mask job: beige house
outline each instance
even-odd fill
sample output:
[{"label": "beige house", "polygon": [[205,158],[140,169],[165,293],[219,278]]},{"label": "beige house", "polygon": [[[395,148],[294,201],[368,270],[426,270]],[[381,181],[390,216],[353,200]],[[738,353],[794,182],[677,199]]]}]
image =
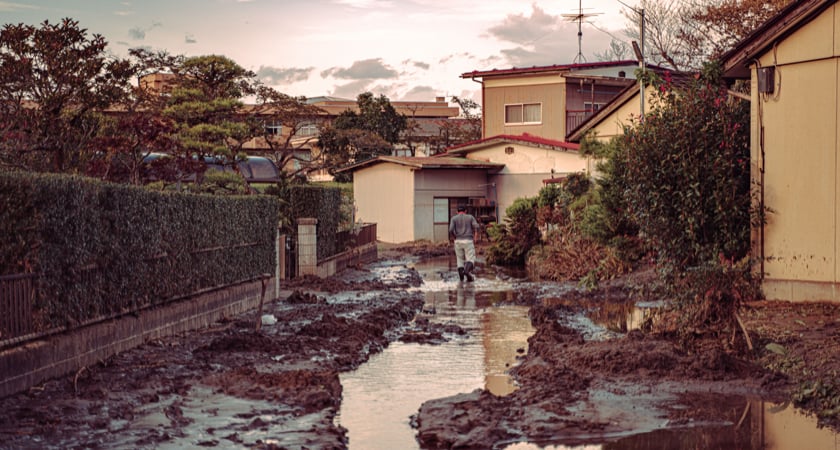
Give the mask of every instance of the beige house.
[{"label": "beige house", "polygon": [[462,74],[460,78],[471,79],[482,84],[483,137],[527,134],[557,141],[565,141],[568,135],[587,118],[602,108],[626,87],[635,83],[634,73],[638,66],[637,61],[616,61],[544,66],[538,67],[469,72]]},{"label": "beige house", "polygon": [[614,61],[466,72],[460,76],[482,84],[482,140],[449,148],[445,154],[504,164],[504,169],[490,177],[491,190],[487,198],[496,205],[498,220],[504,220],[506,209],[518,198],[536,196],[547,181],[575,172],[591,172],[593,162],[579,153],[579,145],[568,142],[568,136],[590,117],[608,104],[621,92],[635,84],[634,72],[638,67],[637,61]]},{"label": "beige house", "polygon": [[377,240],[390,243],[398,243],[425,240],[443,242],[448,241],[448,227],[450,217],[455,214],[458,205],[470,205],[472,214],[486,223],[496,219],[492,216],[493,206],[486,201],[490,176],[503,168],[502,164],[455,157],[415,157],[381,156],[341,169],[353,172],[354,195],[357,221],[377,223]]},{"label": "beige house", "polygon": [[463,204],[484,225],[504,219],[505,211],[517,198],[536,196],[547,180],[571,173],[589,170],[589,159],[579,156],[577,144],[527,136],[498,136],[451,148],[445,155],[430,157],[404,157],[382,156],[349,166],[341,170],[353,172],[354,195],[357,220],[377,223],[378,241],[398,243],[424,239],[437,242],[448,240],[448,224],[458,205]]},{"label": "beige house", "polygon": [[[367,222],[377,222],[378,239],[387,242],[403,242],[421,239],[440,241],[448,239],[448,222],[458,203],[466,203],[469,211],[485,223],[505,220],[506,209],[518,198],[536,196],[545,183],[575,172],[590,172],[593,162],[579,154],[579,145],[567,142],[566,136],[587,118],[610,102],[618,93],[635,82],[633,75],[638,65],[635,61],[620,61],[468,72],[461,76],[482,83],[483,139],[448,148],[446,153],[429,158],[404,158],[382,157],[344,168],[354,173],[354,196],[357,203],[358,217]],[[462,167],[438,167],[441,161],[461,162]]]},{"label": "beige house", "polygon": [[578,152],[579,145],[562,141],[558,141],[527,135],[513,136],[501,135],[450,148],[445,155],[462,157],[477,161],[485,161],[504,165],[502,169],[488,177],[489,188],[487,199],[497,207],[496,216],[502,222],[505,217],[505,211],[518,198],[536,196],[548,180],[558,178],[575,172],[590,172],[592,161]]},{"label": "beige house", "polygon": [[840,10],[836,0],[803,0],[791,4],[724,56],[723,61],[726,77],[749,80],[751,95],[751,173],[758,190],[756,197],[758,205],[770,209],[766,225],[752,228],[754,257],[760,258],[763,290],[768,299],[791,300],[840,300],[840,179],[838,173],[840,146]]}]

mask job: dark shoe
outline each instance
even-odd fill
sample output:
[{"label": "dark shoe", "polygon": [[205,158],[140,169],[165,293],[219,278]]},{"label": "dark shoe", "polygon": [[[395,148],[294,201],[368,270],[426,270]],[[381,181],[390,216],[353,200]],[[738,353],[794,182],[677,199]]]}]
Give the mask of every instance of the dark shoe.
[{"label": "dark shoe", "polygon": [[458,273],[460,281],[464,281],[465,272],[464,268],[460,267],[458,269]]},{"label": "dark shoe", "polygon": [[474,268],[474,264],[471,262],[466,262],[465,266],[466,266],[464,273],[466,277],[468,282],[470,282],[474,281],[474,279],[471,272],[472,272]]}]

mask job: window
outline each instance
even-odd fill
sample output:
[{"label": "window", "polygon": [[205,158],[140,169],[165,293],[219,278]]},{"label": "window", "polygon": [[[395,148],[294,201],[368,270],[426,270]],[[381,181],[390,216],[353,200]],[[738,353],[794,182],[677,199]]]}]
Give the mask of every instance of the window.
[{"label": "window", "polygon": [[269,135],[279,136],[282,135],[282,124],[277,121],[266,121],[264,125],[266,134]]},{"label": "window", "polygon": [[593,113],[601,110],[605,104],[606,103],[598,103],[584,102],[584,108],[586,112],[593,112]]},{"label": "window", "polygon": [[434,198],[433,203],[434,219],[433,217],[434,223],[449,223],[449,198]]},{"label": "window", "polygon": [[301,125],[297,134],[299,136],[313,136],[318,135],[319,131],[317,125],[313,123],[306,123]]},{"label": "window", "polygon": [[522,124],[537,124],[541,123],[541,103],[530,103],[528,104],[513,104],[505,105],[505,125]]}]

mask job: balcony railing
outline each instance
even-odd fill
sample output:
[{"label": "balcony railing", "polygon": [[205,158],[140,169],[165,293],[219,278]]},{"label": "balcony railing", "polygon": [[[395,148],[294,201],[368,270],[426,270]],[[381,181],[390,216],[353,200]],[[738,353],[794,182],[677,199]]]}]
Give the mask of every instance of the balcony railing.
[{"label": "balcony railing", "polygon": [[567,110],[566,117],[566,136],[570,135],[576,128],[592,115],[596,112],[590,109],[584,110]]}]

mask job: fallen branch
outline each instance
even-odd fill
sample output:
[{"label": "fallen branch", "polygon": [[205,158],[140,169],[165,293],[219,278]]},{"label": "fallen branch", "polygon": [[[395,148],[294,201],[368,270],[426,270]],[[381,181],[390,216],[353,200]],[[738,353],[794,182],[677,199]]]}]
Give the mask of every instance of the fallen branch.
[{"label": "fallen branch", "polygon": [[76,373],[74,377],[74,383],[73,381],[74,389],[74,390],[77,396],[79,394],[78,385],[78,380],[81,374],[86,370],[87,370],[87,366],[82,366]]},{"label": "fallen branch", "polygon": [[258,310],[256,318],[255,331],[259,331],[261,329],[262,321],[262,315],[265,295],[267,284],[270,278],[270,274],[264,274],[261,278],[261,292]]},{"label": "fallen branch", "polygon": [[749,350],[752,351],[754,348],[747,330],[737,312],[734,312],[734,317],[735,315],[736,320],[740,327],[745,337],[746,342]]}]

